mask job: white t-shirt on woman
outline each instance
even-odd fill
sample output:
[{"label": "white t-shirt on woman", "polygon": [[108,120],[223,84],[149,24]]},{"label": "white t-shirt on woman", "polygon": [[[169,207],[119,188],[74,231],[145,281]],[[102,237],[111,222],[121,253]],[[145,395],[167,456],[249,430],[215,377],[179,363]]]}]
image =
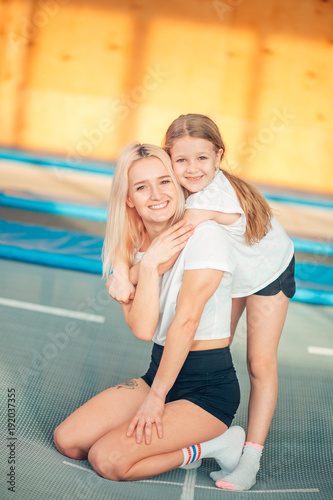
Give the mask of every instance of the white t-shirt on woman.
[{"label": "white t-shirt on woman", "polygon": [[[160,312],[158,324],[153,339],[156,344],[164,345],[169,327],[175,316],[179,292],[181,287],[185,270],[215,269],[225,272],[217,289],[205,306],[195,335],[194,340],[212,340],[230,337],[231,303],[231,290],[232,276],[235,266],[231,239],[221,226],[213,221],[207,221],[197,226],[172,268],[160,276],[160,288],[159,292]],[[144,253],[137,252],[135,262],[139,261]]]},{"label": "white t-shirt on woman", "polygon": [[272,228],[265,237],[261,239],[259,243],[248,245],[245,240],[246,218],[237,198],[236,192],[221,170],[217,170],[214,180],[202,190],[189,196],[186,201],[186,209],[200,209],[216,211],[226,213],[240,213],[241,217],[234,224],[221,226],[229,233],[232,240],[236,263],[232,286],[232,297],[242,297],[251,295],[270,284],[287,268],[294,254],[294,245],[276,218],[272,216]]}]

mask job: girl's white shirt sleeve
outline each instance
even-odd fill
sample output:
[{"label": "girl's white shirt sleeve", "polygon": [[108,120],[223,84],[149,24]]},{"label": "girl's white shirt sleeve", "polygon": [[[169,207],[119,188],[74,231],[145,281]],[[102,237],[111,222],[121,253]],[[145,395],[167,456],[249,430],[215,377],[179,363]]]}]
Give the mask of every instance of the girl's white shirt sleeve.
[{"label": "girl's white shirt sleeve", "polygon": [[224,213],[238,213],[242,215],[235,223],[223,226],[225,230],[231,234],[244,235],[246,228],[246,218],[243,210],[240,205],[236,194],[233,188],[221,170],[217,170],[213,181],[202,190],[189,196],[186,201],[185,209],[196,209],[209,210]]}]

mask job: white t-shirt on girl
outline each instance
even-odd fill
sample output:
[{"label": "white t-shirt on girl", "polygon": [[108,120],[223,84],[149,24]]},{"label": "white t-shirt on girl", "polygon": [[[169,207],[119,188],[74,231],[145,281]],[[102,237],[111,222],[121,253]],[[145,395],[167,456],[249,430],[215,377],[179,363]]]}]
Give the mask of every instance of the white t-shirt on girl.
[{"label": "white t-shirt on girl", "polygon": [[230,183],[221,170],[217,170],[214,180],[202,190],[189,196],[186,201],[186,209],[203,209],[227,213],[240,213],[241,217],[234,224],[221,226],[228,232],[233,242],[236,265],[232,285],[232,297],[242,297],[251,295],[274,281],[288,266],[294,254],[294,245],[276,218],[272,216],[271,222],[272,228],[265,237],[261,239],[259,243],[248,245],[245,240],[246,217],[240,205],[235,191]]},{"label": "white t-shirt on girl", "polygon": [[[210,340],[230,337],[231,305],[231,290],[232,276],[235,266],[235,262],[233,254],[232,242],[230,238],[220,225],[213,221],[206,221],[195,228],[194,233],[189,239],[172,268],[160,277],[160,312],[158,324],[153,338],[154,342],[160,345],[165,345],[166,335],[175,315],[179,293],[182,283],[185,270],[214,269],[225,272],[216,291],[206,303],[195,335],[194,340]],[[135,262],[141,260],[143,253],[137,252]]]},{"label": "white t-shirt on girl", "polygon": [[201,209],[227,213],[240,213],[241,217],[234,223],[225,227],[230,234],[236,234],[241,235],[245,234],[246,226],[246,218],[244,212],[240,206],[237,196],[232,186],[221,170],[217,170],[213,181],[202,190],[189,196],[186,201],[185,209]]}]

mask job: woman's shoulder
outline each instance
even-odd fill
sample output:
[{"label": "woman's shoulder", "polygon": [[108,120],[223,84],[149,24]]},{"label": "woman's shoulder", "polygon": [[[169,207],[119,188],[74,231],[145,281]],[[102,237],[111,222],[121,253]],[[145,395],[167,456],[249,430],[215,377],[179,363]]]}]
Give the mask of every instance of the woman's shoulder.
[{"label": "woman's shoulder", "polygon": [[230,237],[227,232],[222,225],[212,220],[208,220],[201,223],[194,229],[194,233],[189,240],[189,244],[191,241],[193,244],[198,241],[200,241],[203,247],[208,251],[208,245],[221,242],[228,244],[232,243],[231,242]]},{"label": "woman's shoulder", "polygon": [[232,239],[219,223],[210,220],[201,223],[195,228],[194,233],[190,238],[185,247],[184,252],[185,269],[203,269],[208,268],[226,271],[232,273],[235,265],[234,260]]}]

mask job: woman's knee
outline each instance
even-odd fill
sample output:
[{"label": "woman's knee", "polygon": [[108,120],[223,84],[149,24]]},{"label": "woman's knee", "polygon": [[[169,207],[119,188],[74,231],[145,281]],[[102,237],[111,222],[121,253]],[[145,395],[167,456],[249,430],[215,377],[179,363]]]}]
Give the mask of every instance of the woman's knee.
[{"label": "woman's knee", "polygon": [[97,443],[90,448],[88,455],[88,459],[95,472],[104,478],[115,481],[121,481],[126,480],[126,474],[128,470],[128,467],[125,462],[124,457],[124,453],[112,447],[111,446],[109,450]]},{"label": "woman's knee", "polygon": [[70,458],[81,460],[87,458],[87,453],[83,450],[73,441],[72,434],[73,434],[65,423],[62,423],[55,429],[54,434],[54,442],[56,447],[60,453]]}]

